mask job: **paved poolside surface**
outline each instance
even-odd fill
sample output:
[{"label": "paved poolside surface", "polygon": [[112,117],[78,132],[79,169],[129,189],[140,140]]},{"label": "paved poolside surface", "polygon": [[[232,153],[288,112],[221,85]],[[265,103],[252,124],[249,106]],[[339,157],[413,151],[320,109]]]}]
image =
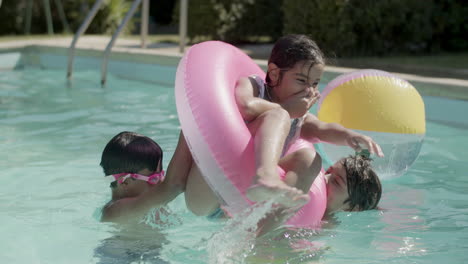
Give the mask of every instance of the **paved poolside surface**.
[{"label": "paved poolside surface", "polygon": [[[112,50],[115,51],[133,54],[149,54],[181,57],[182,55],[177,44],[171,43],[149,43],[146,48],[140,48],[141,43],[139,39],[122,37],[117,40]],[[17,48],[34,45],[68,48],[72,41],[72,37],[68,36],[66,37],[55,37],[35,39],[0,41],[0,50],[4,49]],[[438,85],[448,85],[456,87],[465,91],[468,95],[468,80],[452,78],[434,77],[429,77],[416,74],[410,74],[391,72],[394,74],[409,81],[416,81]],[[110,40],[110,36],[82,36],[77,43],[77,49],[101,51],[104,51],[107,45]],[[262,58],[267,58],[272,46],[271,44],[265,44],[261,45],[247,45],[239,47],[253,58],[261,65],[266,65],[266,61]],[[341,67],[327,66],[326,71],[338,73],[344,73],[353,71],[358,69]]]}]

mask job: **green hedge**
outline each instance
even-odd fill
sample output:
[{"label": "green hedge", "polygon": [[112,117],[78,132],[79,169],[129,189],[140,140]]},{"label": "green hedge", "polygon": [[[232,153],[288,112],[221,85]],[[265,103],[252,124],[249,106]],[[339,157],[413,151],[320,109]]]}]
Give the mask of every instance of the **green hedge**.
[{"label": "green hedge", "polygon": [[434,4],[434,11],[431,18],[432,20],[433,32],[431,49],[436,51],[440,50],[453,51],[468,51],[468,4],[466,0],[433,0]]},{"label": "green hedge", "polygon": [[[266,36],[272,41],[285,34],[292,33],[307,34],[315,40],[329,56],[354,56],[423,53],[443,51],[462,51],[468,49],[468,42],[465,35],[468,31],[468,5],[462,0],[231,0],[190,0],[189,5],[189,21],[188,36],[195,42],[205,39],[218,39],[234,43],[253,40],[255,36]],[[179,11],[178,6],[173,13],[177,18]]]},{"label": "green hedge", "polygon": [[443,50],[450,51],[460,51],[468,49],[468,42],[465,37],[468,30],[468,7],[462,0],[326,0],[286,0],[283,7],[285,24],[284,33],[301,33],[310,35],[328,54],[333,53],[340,56],[359,55],[381,55],[411,53],[429,53]]},{"label": "green hedge", "polygon": [[[132,1],[126,0],[109,0],[105,1],[87,29],[86,33],[91,34],[113,34],[129,10]],[[64,1],[64,9],[66,10],[67,16],[70,22],[70,26],[75,33],[86,17],[96,0],[71,0],[67,1]],[[129,22],[123,32],[131,32],[133,28],[133,23]],[[49,1],[52,3],[55,1]]]},{"label": "green hedge", "polygon": [[291,0],[289,1],[284,1],[283,7],[284,15],[284,34],[306,34],[316,41],[323,51],[330,55],[335,52],[340,54],[344,51],[350,51],[355,47],[357,40],[356,34],[352,31],[353,23],[348,19],[347,10],[347,0],[327,1],[329,0]]},{"label": "green hedge", "polygon": [[411,51],[422,52],[427,49],[427,41],[431,36],[431,26],[430,22],[431,8],[430,1],[410,0],[403,1],[397,0],[334,0],[293,0],[284,5],[285,15],[285,33],[295,32],[300,21],[297,10],[300,6],[307,17],[306,26],[301,28],[301,33],[310,35],[328,54],[334,53],[340,56],[347,55],[381,55],[390,53],[407,52]]},{"label": "green hedge", "polygon": [[[290,33],[306,34],[312,37],[329,56],[354,56],[424,53],[444,51],[468,51],[468,41],[466,37],[468,30],[468,6],[465,0],[189,0],[189,14],[188,35],[192,43],[207,39],[218,39],[233,43],[266,41],[273,41],[282,35]],[[128,10],[132,0],[107,0],[86,32],[98,34],[114,32]],[[1,25],[0,34],[24,34],[26,1],[2,1],[0,12]],[[72,31],[76,32],[95,0],[68,0],[62,2]],[[47,29],[42,0],[34,0],[31,34],[45,34]],[[55,32],[59,33],[63,30],[54,1],[50,1],[52,12]],[[174,23],[178,20],[180,0],[173,10]],[[165,7],[159,1],[151,1],[152,6]],[[171,8],[175,0],[165,0]],[[129,23],[126,29],[130,33],[133,23]]]},{"label": "green hedge", "polygon": [[[276,39],[282,35],[282,22],[281,0],[190,0],[188,10],[188,36],[192,42],[196,42],[207,39],[214,39],[221,40],[233,43],[257,41],[266,36],[270,39]],[[176,23],[179,18],[180,1],[178,1],[173,13]]]}]

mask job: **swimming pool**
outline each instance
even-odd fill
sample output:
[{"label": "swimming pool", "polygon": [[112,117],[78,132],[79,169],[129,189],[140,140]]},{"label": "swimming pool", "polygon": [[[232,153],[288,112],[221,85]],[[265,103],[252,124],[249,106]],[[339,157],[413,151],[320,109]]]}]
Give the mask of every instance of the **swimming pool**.
[{"label": "swimming pool", "polygon": [[[468,241],[468,153],[467,118],[468,102],[425,96],[427,116],[427,135],[419,158],[408,172],[402,177],[385,181],[381,207],[385,210],[356,213],[341,213],[336,215],[336,225],[317,235],[302,233],[265,238],[254,245],[247,232],[238,232],[248,226],[238,219],[225,223],[208,221],[204,218],[192,216],[185,208],[182,195],[169,205],[174,214],[158,227],[150,219],[136,228],[131,235],[112,224],[98,222],[100,208],[110,197],[110,191],[99,164],[101,151],[109,139],[118,132],[125,130],[136,131],[154,138],[165,151],[164,164],[167,165],[176,145],[179,127],[170,80],[175,68],[163,65],[155,74],[164,81],[134,81],[121,78],[117,72],[109,76],[107,88],[103,89],[99,86],[99,67],[83,58],[82,63],[89,66],[78,68],[71,88],[66,83],[64,70],[25,64],[15,70],[0,70],[0,140],[1,144],[0,161],[3,182],[0,187],[2,244],[0,258],[3,263],[172,263],[270,263],[301,263],[318,260],[327,263],[466,263],[468,259],[466,253]],[[291,252],[287,243],[297,243],[303,238],[313,241],[319,251]],[[52,56],[48,55],[49,63],[53,64]]]}]

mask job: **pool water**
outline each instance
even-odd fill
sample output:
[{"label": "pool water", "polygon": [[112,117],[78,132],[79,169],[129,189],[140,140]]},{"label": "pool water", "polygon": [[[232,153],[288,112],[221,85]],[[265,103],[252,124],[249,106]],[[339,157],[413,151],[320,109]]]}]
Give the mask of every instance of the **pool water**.
[{"label": "pool water", "polygon": [[[99,73],[95,71],[83,71],[75,73],[72,87],[67,85],[64,72],[34,68],[26,68],[18,71],[0,71],[0,167],[2,178],[0,189],[0,211],[2,242],[0,257],[3,263],[307,263],[311,262],[340,263],[467,263],[468,235],[468,121],[459,111],[468,111],[468,102],[425,97],[427,116],[427,135],[419,157],[410,170],[401,177],[383,181],[384,191],[380,210],[355,213],[338,213],[331,225],[318,234],[304,231],[277,233],[256,241],[248,230],[265,208],[257,208],[256,213],[227,221],[209,221],[202,217],[195,217],[186,209],[182,195],[168,205],[172,213],[160,225],[148,218],[129,232],[113,224],[99,222],[100,209],[110,198],[110,191],[99,166],[101,152],[107,141],[122,130],[135,131],[157,140],[165,152],[164,163],[166,168],[177,142],[179,127],[174,101],[173,87],[126,80],[109,75],[107,88],[99,87]],[[306,250],[291,250],[302,244]],[[302,242],[311,241],[312,245]]]}]

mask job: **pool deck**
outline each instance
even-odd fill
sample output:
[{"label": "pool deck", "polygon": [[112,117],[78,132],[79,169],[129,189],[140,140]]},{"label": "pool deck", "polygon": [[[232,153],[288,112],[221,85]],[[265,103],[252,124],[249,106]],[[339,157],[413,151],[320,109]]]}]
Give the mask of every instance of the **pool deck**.
[{"label": "pool deck", "polygon": [[[151,43],[145,48],[140,48],[140,40],[135,38],[128,38],[122,37],[117,40],[112,50],[115,52],[139,55],[154,55],[176,57],[181,57],[182,55],[179,51],[178,45],[173,43]],[[42,46],[68,48],[73,38],[69,37],[52,37],[48,38],[4,41],[0,41],[0,50],[16,49],[31,46]],[[436,85],[447,85],[456,87],[457,90],[462,89],[464,93],[468,94],[468,80],[451,78],[429,77],[416,74],[397,73],[391,72],[399,77],[409,81],[414,81],[428,83]],[[110,36],[86,36],[81,37],[78,42],[76,48],[79,50],[90,50],[100,52],[104,51],[110,39]],[[253,58],[260,66],[265,66],[267,62],[264,60],[254,58],[265,58],[271,50],[271,45],[267,44],[263,45],[248,45],[239,47]],[[326,71],[340,74],[358,70],[354,68],[327,66]]]}]

